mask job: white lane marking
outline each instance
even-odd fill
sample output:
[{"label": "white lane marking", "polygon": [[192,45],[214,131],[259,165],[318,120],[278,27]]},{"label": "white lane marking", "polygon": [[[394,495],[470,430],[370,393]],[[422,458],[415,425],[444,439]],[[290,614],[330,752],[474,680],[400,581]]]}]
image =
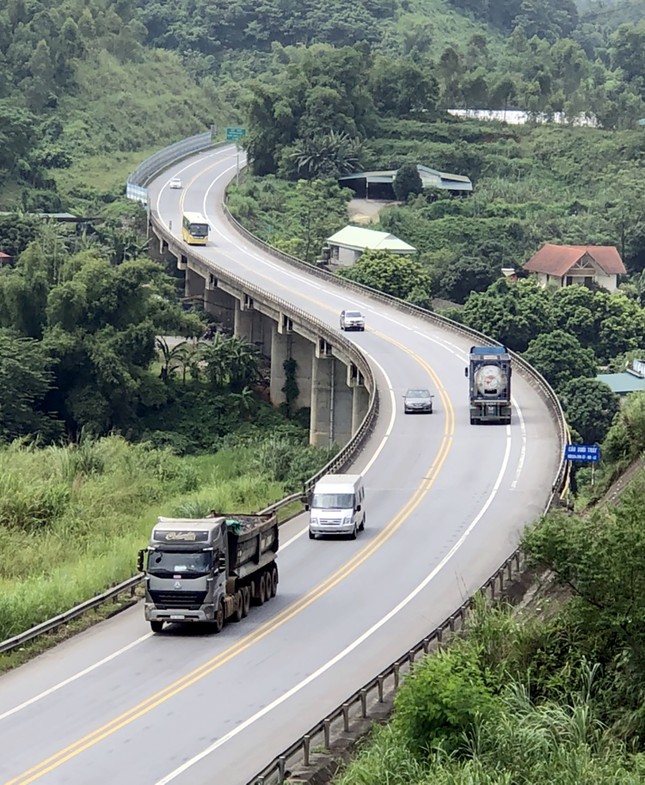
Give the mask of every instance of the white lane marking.
[{"label": "white lane marking", "polygon": [[523,468],[526,454],[527,444],[527,434],[525,420],[520,406],[516,399],[512,397],[512,403],[516,410],[520,421],[521,439],[521,449],[515,476],[510,486],[513,491],[516,487]]},{"label": "white lane marking", "polygon": [[389,424],[383,437],[380,443],[371,457],[361,474],[365,476],[372,467],[384,448],[393,430],[396,421],[397,411],[395,395],[392,383],[388,375],[381,364],[370,354],[363,349],[361,349],[371,362],[377,366],[385,378],[390,396],[391,408],[392,410]]},{"label": "white lane marking", "polygon": [[[148,633],[89,667],[72,676],[0,715],[0,721],[45,698],[62,688],[72,683],[131,649],[151,637],[154,633]],[[379,362],[370,356],[371,360],[377,365],[384,377],[389,391],[392,407],[392,412],[386,433],[382,440],[375,450],[367,465],[362,473],[363,476],[368,472],[382,451],[388,438],[394,427],[397,414],[395,403],[395,398],[391,380]],[[308,525],[280,546],[280,553],[285,550],[308,531]]]},{"label": "white lane marking", "polygon": [[[199,161],[192,160],[192,162],[181,168],[163,184],[158,194],[157,201],[157,212],[160,216],[160,201],[162,193],[167,187],[171,179],[189,169],[197,163],[201,163],[208,158],[217,158],[223,153],[231,153],[233,148],[223,147],[214,152],[207,154],[200,158]],[[164,225],[168,228],[167,226],[164,221]]]},{"label": "white lane marking", "polygon": [[7,711],[0,715],[0,720],[6,719],[21,710],[54,693],[60,689],[88,674],[138,645],[148,638],[152,637],[153,633],[147,633],[134,641],[90,666],[70,677]]},{"label": "white lane marking", "polygon": [[343,650],[314,672],[271,703],[243,722],[198,754],[155,783],[155,785],[167,785],[189,769],[292,697],[332,668],[361,645],[417,597],[446,565],[465,541],[491,505],[500,488],[509,460],[511,448],[510,435],[506,440],[506,448],[503,462],[491,493],[477,515],[453,547],[425,579],[392,610]]}]

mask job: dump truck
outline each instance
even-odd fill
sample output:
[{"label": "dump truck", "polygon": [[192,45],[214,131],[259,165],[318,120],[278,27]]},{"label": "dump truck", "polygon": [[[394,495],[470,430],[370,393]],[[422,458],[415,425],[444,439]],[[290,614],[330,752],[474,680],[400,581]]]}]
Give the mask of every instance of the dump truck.
[{"label": "dump truck", "polygon": [[469,365],[465,370],[465,375],[469,378],[470,406],[470,424],[490,423],[511,424],[511,359],[506,346],[493,346],[479,347],[473,346],[470,350]]},{"label": "dump truck", "polygon": [[279,545],[279,529],[276,514],[215,514],[201,519],[159,518],[153,528],[148,548],[138,551],[138,569],[145,573],[145,617],[154,633],[161,633],[165,623],[202,623],[219,633],[227,620],[240,621],[248,614],[251,604],[261,605],[276,594],[278,582],[277,554]]}]

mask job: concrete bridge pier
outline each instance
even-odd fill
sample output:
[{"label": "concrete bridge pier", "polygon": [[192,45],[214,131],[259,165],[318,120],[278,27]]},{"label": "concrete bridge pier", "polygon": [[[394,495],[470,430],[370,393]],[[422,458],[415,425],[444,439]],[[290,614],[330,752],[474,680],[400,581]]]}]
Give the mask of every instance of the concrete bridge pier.
[{"label": "concrete bridge pier", "polygon": [[205,281],[204,292],[204,308],[208,313],[213,315],[217,318],[224,328],[230,331],[234,330],[236,298],[218,287],[214,276],[210,275],[208,280]]}]

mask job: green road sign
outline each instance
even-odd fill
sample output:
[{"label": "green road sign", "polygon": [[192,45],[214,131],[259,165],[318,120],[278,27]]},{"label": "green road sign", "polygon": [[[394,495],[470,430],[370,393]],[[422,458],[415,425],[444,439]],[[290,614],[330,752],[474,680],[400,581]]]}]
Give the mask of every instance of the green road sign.
[{"label": "green road sign", "polygon": [[242,138],[246,136],[246,128],[240,127],[226,127],[226,141],[237,141]]}]

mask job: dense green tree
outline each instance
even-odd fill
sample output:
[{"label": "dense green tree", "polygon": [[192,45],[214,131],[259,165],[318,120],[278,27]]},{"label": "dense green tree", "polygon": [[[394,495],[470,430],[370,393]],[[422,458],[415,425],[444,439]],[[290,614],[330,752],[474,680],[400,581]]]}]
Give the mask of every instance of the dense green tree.
[{"label": "dense green tree", "polygon": [[540,334],[551,331],[554,325],[550,296],[533,281],[524,280],[509,284],[505,279],[500,279],[484,292],[471,294],[464,307],[462,317],[465,323],[477,330],[499,341],[512,349],[522,352],[526,350],[530,342]]},{"label": "dense green tree", "polygon": [[596,361],[592,350],[584,348],[575,337],[561,330],[556,330],[550,333],[544,333],[532,340],[523,356],[530,363],[540,372],[556,391],[560,390],[570,380],[581,377],[595,377],[597,370]]},{"label": "dense green tree", "polygon": [[645,655],[645,574],[642,567],[645,562],[645,543],[641,516],[643,486],[639,484],[627,493],[619,503],[585,516],[552,515],[527,535],[526,543],[532,557],[550,568],[561,582],[574,591],[573,623],[582,626],[591,641],[601,648],[618,639],[620,649],[624,648],[628,655],[631,689],[635,689],[638,680],[638,695],[633,697],[638,701],[642,687],[642,671]]},{"label": "dense green tree", "polygon": [[46,416],[42,409],[45,396],[53,383],[52,362],[42,344],[30,338],[24,338],[9,330],[0,327],[0,441],[9,440],[22,436],[39,435],[47,440],[59,432],[53,419]]},{"label": "dense green tree", "polygon": [[437,295],[450,301],[461,304],[465,302],[471,293],[484,290],[499,278],[500,268],[499,264],[478,256],[470,256],[457,253],[440,261],[433,269],[433,278]]},{"label": "dense green tree", "polygon": [[439,96],[438,82],[430,72],[409,59],[392,59],[381,56],[376,58],[370,72],[370,89],[376,108],[382,113],[398,117],[415,112],[422,112],[427,115],[434,116]]},{"label": "dense green tree", "polygon": [[402,299],[409,299],[413,294],[415,303],[426,306],[426,302],[422,302],[422,293],[426,293],[429,299],[431,288],[431,278],[427,269],[417,261],[407,256],[403,256],[380,250],[366,250],[353,266],[338,272],[340,276],[357,282]]},{"label": "dense green tree", "polygon": [[619,397],[603,382],[592,379],[579,378],[574,379],[563,385],[559,393],[569,425],[581,436],[584,442],[590,444],[601,443],[605,437],[619,408]]},{"label": "dense green tree", "polygon": [[423,184],[416,165],[412,163],[408,163],[402,165],[398,170],[394,179],[393,188],[396,198],[400,201],[406,201],[410,195],[420,195],[423,191]]}]

